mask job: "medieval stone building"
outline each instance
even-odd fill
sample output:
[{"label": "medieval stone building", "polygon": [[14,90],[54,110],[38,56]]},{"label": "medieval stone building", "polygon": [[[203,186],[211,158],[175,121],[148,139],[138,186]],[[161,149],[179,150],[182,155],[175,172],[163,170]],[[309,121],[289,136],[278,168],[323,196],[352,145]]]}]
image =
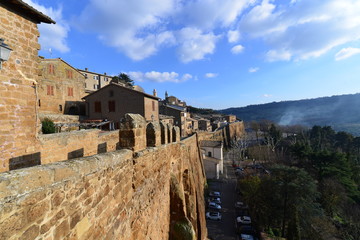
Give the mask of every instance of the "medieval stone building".
[{"label": "medieval stone building", "polygon": [[82,98],[86,100],[86,112],[89,119],[94,119],[108,120],[117,123],[123,118],[126,113],[134,113],[139,114],[144,117],[148,121],[159,121],[159,114],[158,97],[144,93],[144,92],[128,88],[115,83],[112,83]]},{"label": "medieval stone building", "polygon": [[79,115],[82,111],[82,98],[85,94],[85,86],[84,88],[85,79],[84,75],[75,68],[60,58],[54,59],[41,59],[40,66],[40,75],[38,89],[38,104],[39,112],[44,113]]}]

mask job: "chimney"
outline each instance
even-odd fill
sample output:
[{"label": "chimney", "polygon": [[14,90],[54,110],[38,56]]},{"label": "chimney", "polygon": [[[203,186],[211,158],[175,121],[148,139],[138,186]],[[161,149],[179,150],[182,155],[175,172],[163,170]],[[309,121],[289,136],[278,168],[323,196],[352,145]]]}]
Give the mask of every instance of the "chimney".
[{"label": "chimney", "polygon": [[104,75],[106,76],[107,74],[105,71]]},{"label": "chimney", "polygon": [[157,92],[155,88],[153,91],[153,96],[157,97]]},{"label": "chimney", "polygon": [[85,68],[85,71],[88,71],[88,68]]}]

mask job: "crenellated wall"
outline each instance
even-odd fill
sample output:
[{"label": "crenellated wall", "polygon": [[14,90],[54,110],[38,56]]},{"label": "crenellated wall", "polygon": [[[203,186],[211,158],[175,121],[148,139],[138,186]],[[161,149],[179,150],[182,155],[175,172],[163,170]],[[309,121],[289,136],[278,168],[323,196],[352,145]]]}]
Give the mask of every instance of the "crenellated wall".
[{"label": "crenellated wall", "polygon": [[[138,115],[130,114],[122,123],[122,127],[119,132],[120,137],[128,133],[127,141],[122,142],[122,147],[127,149],[59,162],[11,171],[0,174],[0,239],[124,239],[129,240],[136,239],[182,239],[186,236],[190,239],[206,239],[207,235],[205,218],[204,195],[205,176],[198,144],[197,134],[182,141],[161,144],[161,127],[144,125],[142,120]],[[154,147],[146,147],[147,139],[153,137]],[[152,135],[147,135],[140,134],[152,129],[156,132]],[[180,139],[177,135],[174,139]]]},{"label": "crenellated wall", "polygon": [[[142,125],[146,129],[135,131],[132,126],[128,126],[124,123],[122,127],[123,128],[121,137],[119,134],[119,130],[113,131],[103,131],[95,129],[47,134],[39,134],[35,141],[30,142],[27,146],[34,148],[33,153],[23,155],[16,157],[10,158],[8,167],[6,170],[13,170],[38,165],[67,160],[75,158],[90,156],[101,153],[111,152],[122,148],[122,141],[127,147],[129,143],[127,139],[136,139],[132,136],[142,136],[143,139],[146,139],[147,135],[152,133],[153,137],[148,137],[149,141],[154,138],[156,132],[156,143],[147,143],[146,141],[142,143],[143,145],[139,147],[131,148],[134,150],[146,148],[147,146],[152,147],[168,143],[180,141],[179,128],[170,124],[165,124],[154,121],[155,122],[146,122],[140,115],[137,123]],[[133,113],[126,116],[135,116]],[[161,135],[162,130],[166,135]],[[5,170],[0,168],[0,172]]]}]

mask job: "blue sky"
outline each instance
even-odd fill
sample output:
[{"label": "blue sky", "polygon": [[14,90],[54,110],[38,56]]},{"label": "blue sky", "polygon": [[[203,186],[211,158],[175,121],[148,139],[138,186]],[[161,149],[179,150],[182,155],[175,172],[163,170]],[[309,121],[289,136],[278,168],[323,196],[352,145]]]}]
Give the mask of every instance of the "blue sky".
[{"label": "blue sky", "polygon": [[231,0],[61,0],[23,0],[57,21],[55,25],[39,24],[41,49],[39,55],[49,58],[60,57],[76,68],[87,68],[91,71],[116,75],[124,71],[150,94],[156,88],[160,98],[164,96],[165,91],[196,107],[220,109],[278,101],[312,98],[335,95],[358,93],[360,88],[360,0],[354,0]]}]

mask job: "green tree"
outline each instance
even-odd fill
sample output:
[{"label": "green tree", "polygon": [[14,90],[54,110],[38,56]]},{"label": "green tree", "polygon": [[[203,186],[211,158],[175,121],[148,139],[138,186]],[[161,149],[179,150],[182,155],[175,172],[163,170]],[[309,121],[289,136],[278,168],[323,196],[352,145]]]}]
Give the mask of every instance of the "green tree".
[{"label": "green tree", "polygon": [[290,240],[301,240],[301,235],[299,218],[299,214],[296,208],[293,212],[294,212],[290,219],[288,226],[287,233],[287,239]]},{"label": "green tree", "polygon": [[117,76],[112,77],[111,83],[112,82],[117,83],[121,83],[126,84],[124,85],[130,88],[132,88],[134,86],[134,82],[128,75],[124,73],[121,73]]},{"label": "green tree", "polygon": [[43,121],[42,119],[42,133],[44,134],[48,134],[55,133],[56,129],[54,123],[51,119],[47,118],[46,117]]}]

